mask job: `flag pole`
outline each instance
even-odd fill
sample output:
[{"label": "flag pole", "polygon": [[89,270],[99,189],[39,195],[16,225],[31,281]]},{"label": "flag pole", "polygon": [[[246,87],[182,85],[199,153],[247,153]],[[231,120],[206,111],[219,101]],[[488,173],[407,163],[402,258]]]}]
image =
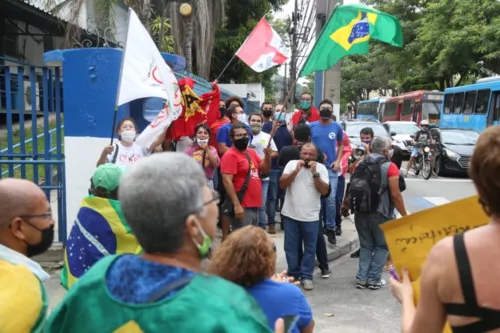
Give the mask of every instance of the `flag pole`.
[{"label": "flag pole", "polygon": [[117,120],[117,114],[119,106],[118,103],[119,94],[121,86],[123,68],[124,66],[124,57],[127,46],[128,34],[130,29],[130,25],[131,19],[130,20],[132,8],[129,8],[128,13],[127,33],[122,54],[122,58],[119,75],[117,92],[116,96],[114,113],[113,118],[111,132],[110,141],[110,145],[114,144],[113,143],[113,139],[115,131],[115,128]]},{"label": "flag pole", "polygon": [[[225,71],[232,62],[236,56],[236,54],[241,47],[241,45],[229,61],[221,72],[218,76],[216,80],[217,81],[219,81],[220,77],[224,74]],[[271,9],[269,9],[263,16],[259,21],[257,25],[256,26],[271,12]],[[247,40],[251,37],[255,29],[255,26],[254,28],[246,39],[242,45],[244,45]]]}]

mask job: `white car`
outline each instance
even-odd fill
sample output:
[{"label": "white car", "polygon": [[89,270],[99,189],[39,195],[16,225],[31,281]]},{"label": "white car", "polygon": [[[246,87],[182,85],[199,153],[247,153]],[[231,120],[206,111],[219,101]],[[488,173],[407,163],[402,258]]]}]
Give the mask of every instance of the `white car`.
[{"label": "white car", "polygon": [[420,130],[416,123],[411,121],[387,121],[382,124],[390,134],[393,139],[393,144],[398,146],[402,151],[403,155],[407,157],[411,155],[412,146],[411,144],[412,140],[411,135],[415,135],[416,132]]}]

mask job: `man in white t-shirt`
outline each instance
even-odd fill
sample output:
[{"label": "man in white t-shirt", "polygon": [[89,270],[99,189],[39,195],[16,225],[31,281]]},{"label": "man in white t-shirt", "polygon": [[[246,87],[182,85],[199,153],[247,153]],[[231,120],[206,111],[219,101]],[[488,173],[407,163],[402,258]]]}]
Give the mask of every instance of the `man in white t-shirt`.
[{"label": "man in white t-shirt", "polygon": [[[285,201],[281,212],[285,223],[285,235],[284,244],[288,268],[288,275],[300,281],[305,290],[313,290],[313,273],[315,265],[315,257],[319,225],[319,215],[321,206],[320,197],[327,194],[329,189],[329,173],[324,165],[316,162],[318,152],[315,145],[308,143],[303,145],[300,154],[300,160],[292,160],[287,163],[280,179],[280,187],[286,190]],[[299,250],[303,243],[303,255],[300,259]]]},{"label": "man in white t-shirt", "polygon": [[[253,138],[251,142],[249,147],[253,149],[258,155],[262,159],[264,159],[265,155],[264,151],[268,146],[271,139],[271,143],[270,147],[272,151],[271,158],[276,158],[278,154],[278,150],[274,141],[271,137],[271,135],[262,131],[263,119],[263,115],[259,113],[255,113],[249,116],[249,124],[252,130]],[[269,177],[261,178],[262,184],[262,198],[263,202],[262,206],[259,210],[259,226],[266,230],[266,208],[267,196],[269,184]],[[270,233],[276,231],[270,229],[275,228],[274,224],[273,226],[269,226],[270,230]]]}]

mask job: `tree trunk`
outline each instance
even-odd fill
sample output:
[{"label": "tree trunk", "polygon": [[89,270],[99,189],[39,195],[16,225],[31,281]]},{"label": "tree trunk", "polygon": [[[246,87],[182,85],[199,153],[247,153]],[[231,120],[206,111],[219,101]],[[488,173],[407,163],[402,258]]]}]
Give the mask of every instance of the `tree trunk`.
[{"label": "tree trunk", "polygon": [[186,18],[185,27],[186,27],[186,31],[184,43],[184,53],[186,61],[186,69],[187,71],[192,73],[192,71],[193,65],[192,67],[193,59],[192,49],[193,29],[193,22],[192,15],[190,15],[190,16]]}]

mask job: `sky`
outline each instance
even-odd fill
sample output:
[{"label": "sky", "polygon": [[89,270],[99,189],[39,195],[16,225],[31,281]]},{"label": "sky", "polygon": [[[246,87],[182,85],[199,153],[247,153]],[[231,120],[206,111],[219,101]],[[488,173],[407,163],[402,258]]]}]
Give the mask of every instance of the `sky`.
[{"label": "sky", "polygon": [[[285,18],[291,16],[291,15],[294,10],[294,8],[295,0],[289,0],[289,1],[286,5],[281,8],[283,9],[280,13],[275,13],[275,17],[280,18]],[[361,1],[357,0],[344,0],[344,4],[349,4],[358,3]],[[285,67],[283,64],[279,69],[278,73],[283,76],[284,76],[285,72]],[[310,42],[312,43],[309,43],[308,52],[307,50],[306,54],[307,56],[314,45],[314,42]],[[299,79],[299,83],[303,83],[304,79]],[[299,7],[300,5],[302,0],[299,0]],[[301,62],[301,59],[299,59],[299,62]],[[298,71],[300,71],[300,68],[298,68]],[[314,0],[309,0],[312,1],[316,1]]]}]

